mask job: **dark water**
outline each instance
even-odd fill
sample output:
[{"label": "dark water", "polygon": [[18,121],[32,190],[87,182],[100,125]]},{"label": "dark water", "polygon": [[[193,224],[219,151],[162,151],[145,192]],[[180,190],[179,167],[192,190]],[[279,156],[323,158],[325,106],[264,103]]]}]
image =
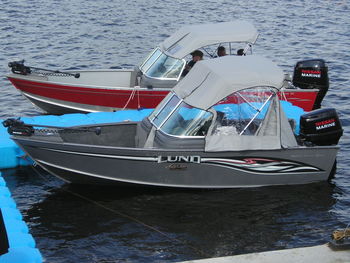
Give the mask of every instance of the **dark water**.
[{"label": "dark water", "polygon": [[286,1],[268,0],[244,1],[127,1],[108,1],[104,0],[86,1],[48,0],[44,1],[2,0],[0,12],[0,106],[0,118],[37,115],[42,114],[19,94],[5,78],[8,62],[17,59],[25,59],[28,65],[53,69],[88,68],[105,68],[138,64],[152,48],[182,25],[243,19],[253,22],[261,34],[254,49],[256,54],[262,54],[273,59],[289,73],[298,59],[323,58],[328,62],[331,86],[322,106],[337,107],[345,132],[340,142],[341,150],[338,156],[337,172],[333,182],[300,186],[272,187],[253,189],[190,191],[142,189],[132,189],[80,188],[67,185],[40,170],[29,168],[7,170],[2,172],[40,250],[47,262],[53,263],[74,262],[168,262],[322,244],[328,241],[332,231],[346,226],[350,221],[349,141],[350,91],[350,2],[342,0]]}]

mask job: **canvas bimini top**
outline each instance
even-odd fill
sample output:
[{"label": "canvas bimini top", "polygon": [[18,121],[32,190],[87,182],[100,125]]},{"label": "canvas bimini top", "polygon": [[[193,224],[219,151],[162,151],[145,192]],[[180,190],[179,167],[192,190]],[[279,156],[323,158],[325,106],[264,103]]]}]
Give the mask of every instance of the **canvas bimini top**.
[{"label": "canvas bimini top", "polygon": [[175,58],[181,59],[195,50],[206,46],[223,43],[231,42],[240,42],[254,44],[258,36],[258,33],[255,27],[250,23],[246,21],[241,21],[237,20],[237,21],[217,23],[215,24],[206,24],[185,26],[166,39],[160,44],[160,48],[171,56]]},{"label": "canvas bimini top", "polygon": [[254,55],[248,56],[228,56],[212,59],[199,61],[191,70],[188,75],[179,82],[174,88],[174,92],[188,104],[192,106],[206,110],[217,103],[224,98],[229,95],[240,90],[260,86],[267,86],[281,89],[284,81],[284,74],[281,68],[276,64],[270,60],[261,56]]},{"label": "canvas bimini top", "polygon": [[[252,55],[250,56],[228,56],[200,61],[196,63],[187,76],[180,81],[149,117],[154,126],[152,129],[171,136],[202,136],[197,132],[201,130],[205,140],[205,152],[275,149],[280,149],[284,147],[296,147],[297,143],[291,126],[279,102],[277,93],[284,85],[284,73],[275,63],[261,56]],[[154,134],[148,138],[146,142],[153,142]],[[154,144],[144,144],[148,146]]]}]

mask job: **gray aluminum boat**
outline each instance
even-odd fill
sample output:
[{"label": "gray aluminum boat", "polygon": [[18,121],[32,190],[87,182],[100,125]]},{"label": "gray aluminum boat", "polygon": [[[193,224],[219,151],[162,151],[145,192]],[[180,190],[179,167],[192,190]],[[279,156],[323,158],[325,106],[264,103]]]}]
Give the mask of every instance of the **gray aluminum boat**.
[{"label": "gray aluminum boat", "polygon": [[336,145],[342,133],[341,125],[334,109],[321,109],[307,113],[294,120],[287,118],[282,103],[276,95],[283,85],[284,73],[277,65],[264,57],[252,55],[253,56],[229,56],[198,62],[184,79],[180,81],[151,114],[141,122],[125,122],[63,128],[51,127],[41,128],[9,120],[3,124],[8,126],[13,140],[39,165],[54,175],[68,182],[80,184],[133,185],[191,188],[221,188],[252,187],[276,185],[303,184],[327,180],[332,172],[339,147]]}]

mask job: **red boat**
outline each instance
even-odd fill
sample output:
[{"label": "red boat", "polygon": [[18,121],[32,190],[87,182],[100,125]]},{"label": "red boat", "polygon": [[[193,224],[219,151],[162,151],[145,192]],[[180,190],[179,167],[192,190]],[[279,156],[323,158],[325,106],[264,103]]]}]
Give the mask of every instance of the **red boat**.
[{"label": "red boat", "polygon": [[[14,86],[27,98],[38,107],[50,114],[62,114],[76,112],[114,111],[122,109],[155,108],[158,104],[167,94],[182,78],[186,63],[193,51],[199,49],[204,53],[206,59],[220,59],[215,57],[219,46],[224,46],[230,55],[237,55],[237,50],[241,49],[243,55],[248,55],[252,53],[252,47],[259,34],[252,24],[244,21],[232,21],[223,23],[185,26],[163,41],[145,60],[141,65],[132,69],[119,69],[76,71],[53,71],[45,69],[25,66],[23,61],[9,63],[13,73],[7,76]],[[286,81],[285,90],[279,94],[282,100],[286,100],[308,111],[319,106],[328,87],[324,88],[319,85],[320,80],[328,82],[327,68],[323,60],[309,60],[298,63],[294,74],[293,81]]]}]

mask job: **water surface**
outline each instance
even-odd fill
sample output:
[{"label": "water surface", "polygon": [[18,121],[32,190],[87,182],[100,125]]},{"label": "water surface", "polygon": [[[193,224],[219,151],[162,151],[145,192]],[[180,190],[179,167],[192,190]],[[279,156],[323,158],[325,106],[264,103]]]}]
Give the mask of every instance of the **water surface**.
[{"label": "water surface", "polygon": [[253,52],[271,58],[288,72],[292,72],[294,64],[300,59],[323,58],[328,62],[331,86],[322,106],[336,107],[343,123],[344,135],[341,140],[336,176],[332,182],[299,186],[271,187],[252,189],[183,191],[177,190],[104,188],[70,186],[38,169],[26,168],[5,170],[3,174],[39,248],[47,262],[54,263],[73,262],[169,262],[323,244],[328,241],[332,231],[350,224],[349,159],[349,141],[350,33],[350,13],[348,0],[290,1],[264,0],[248,1],[139,1],[85,1],[49,0],[43,1],[3,0],[0,12],[0,72],[1,104],[0,118],[40,115],[41,111],[33,106],[16,91],[5,77],[9,70],[6,63],[18,59],[25,59],[28,65],[51,69],[99,69],[139,64],[154,47],[182,25],[243,19],[251,21],[261,32]]}]

